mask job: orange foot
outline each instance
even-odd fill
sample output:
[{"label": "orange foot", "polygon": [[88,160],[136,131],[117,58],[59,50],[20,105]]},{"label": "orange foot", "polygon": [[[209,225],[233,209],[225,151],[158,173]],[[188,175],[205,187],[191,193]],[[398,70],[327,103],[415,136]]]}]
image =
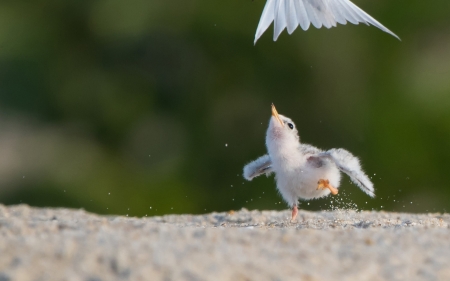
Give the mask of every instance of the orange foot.
[{"label": "orange foot", "polygon": [[331,194],[336,195],[338,194],[338,189],[329,184],[329,180],[320,179],[318,182],[318,185],[317,190],[322,190],[326,188],[328,188],[330,190]]}]

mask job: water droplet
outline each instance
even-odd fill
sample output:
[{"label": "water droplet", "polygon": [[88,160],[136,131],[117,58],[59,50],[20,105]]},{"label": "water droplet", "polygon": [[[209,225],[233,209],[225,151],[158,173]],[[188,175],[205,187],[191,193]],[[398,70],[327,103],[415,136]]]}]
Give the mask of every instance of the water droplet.
[{"label": "water droplet", "polygon": [[152,207],[149,208],[152,209]]},{"label": "water droplet", "polygon": [[110,193],[107,194],[110,195]]},{"label": "water droplet", "polygon": [[233,187],[233,185],[230,186]]},{"label": "water droplet", "polygon": [[225,147],[229,146],[227,145],[229,144],[225,144]]}]

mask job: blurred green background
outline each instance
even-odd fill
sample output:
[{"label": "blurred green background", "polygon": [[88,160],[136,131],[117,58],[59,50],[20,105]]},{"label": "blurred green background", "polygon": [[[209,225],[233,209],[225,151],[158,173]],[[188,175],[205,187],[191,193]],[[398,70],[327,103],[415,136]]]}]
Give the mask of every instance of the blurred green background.
[{"label": "blurred green background", "polygon": [[256,29],[265,1],[235,1],[89,0],[19,1],[0,1],[0,203],[83,208],[97,213],[139,216],[175,213],[200,213],[244,208],[253,209],[287,209],[275,189],[274,179],[262,177],[246,183],[241,175],[244,164],[265,153],[265,133],[272,101],[280,113],[290,117],[296,122],[302,141],[324,148],[343,147],[361,158],[364,168],[374,181],[377,198],[370,199],[344,177],[338,197],[305,202],[299,207],[310,210],[331,209],[330,205],[363,209],[417,212],[447,212],[450,208],[450,16],[449,0],[436,0],[432,4],[421,1],[354,0],[356,4],[402,38],[401,42],[374,27],[348,25],[330,29],[311,29],[305,32],[299,28],[289,37],[285,31],[275,44],[272,40],[273,26],[269,28],[254,47],[253,42]]}]

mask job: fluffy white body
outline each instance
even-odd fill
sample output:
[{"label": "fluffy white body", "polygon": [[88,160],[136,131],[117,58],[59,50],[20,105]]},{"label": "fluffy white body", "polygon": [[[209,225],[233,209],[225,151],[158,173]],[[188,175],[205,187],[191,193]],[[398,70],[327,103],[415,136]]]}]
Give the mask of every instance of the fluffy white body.
[{"label": "fluffy white body", "polygon": [[289,34],[292,34],[295,29],[300,25],[303,30],[307,30],[312,23],[317,29],[323,26],[327,28],[336,27],[338,23],[345,25],[348,22],[355,24],[363,23],[367,25],[372,25],[386,32],[399,39],[399,37],[350,1],[348,0],[267,0],[255,36],[254,44],[274,21],[274,33],[273,38],[274,42],[286,27]]},{"label": "fluffy white body", "polygon": [[314,156],[311,152],[305,151],[304,147],[296,147],[291,150],[285,149],[289,146],[279,147],[284,145],[283,141],[279,142],[277,141],[269,140],[270,146],[268,145],[269,154],[272,160],[272,165],[275,176],[278,189],[283,198],[291,207],[297,204],[299,199],[310,199],[319,198],[330,194],[330,189],[317,189],[319,180],[324,179],[328,180],[331,185],[337,189],[340,184],[341,175],[339,170],[335,164],[329,160],[322,160],[319,167],[308,159]]},{"label": "fluffy white body", "polygon": [[272,114],[266,136],[267,154],[251,162],[244,167],[244,177],[248,180],[263,174],[269,175],[275,173],[277,188],[282,196],[289,206],[293,208],[293,218],[294,220],[297,210],[298,199],[302,199],[306,200],[325,196],[331,193],[337,194],[340,183],[341,175],[341,171],[347,174],[354,183],[370,196],[374,198],[374,192],[373,185],[369,179],[362,170],[358,159],[349,152],[343,149],[332,149],[327,151],[323,151],[310,145],[300,143],[298,132],[292,120],[284,116],[278,114],[274,106],[272,104]]}]

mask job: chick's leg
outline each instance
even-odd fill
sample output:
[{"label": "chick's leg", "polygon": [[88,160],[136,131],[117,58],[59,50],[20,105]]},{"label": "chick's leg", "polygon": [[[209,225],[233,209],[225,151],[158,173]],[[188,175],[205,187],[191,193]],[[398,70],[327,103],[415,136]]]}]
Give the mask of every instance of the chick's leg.
[{"label": "chick's leg", "polygon": [[318,185],[317,190],[322,190],[326,188],[328,188],[330,190],[331,194],[336,195],[338,194],[338,189],[329,184],[329,180],[320,179],[318,182]]},{"label": "chick's leg", "polygon": [[298,209],[297,205],[294,205],[292,208],[292,216],[291,221],[294,221],[295,220],[298,213]]}]

